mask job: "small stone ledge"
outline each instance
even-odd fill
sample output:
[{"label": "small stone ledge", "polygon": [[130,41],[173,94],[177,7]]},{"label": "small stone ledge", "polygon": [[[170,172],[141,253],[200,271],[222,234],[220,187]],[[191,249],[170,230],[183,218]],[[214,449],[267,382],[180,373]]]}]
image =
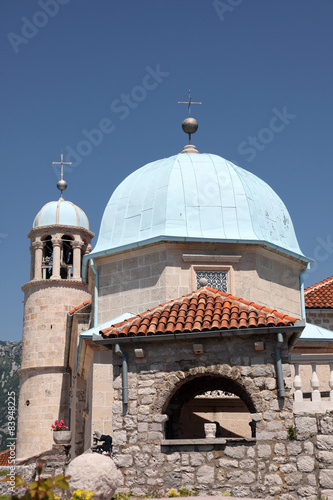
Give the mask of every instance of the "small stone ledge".
[{"label": "small stone ledge", "polygon": [[229,255],[205,254],[198,254],[192,253],[194,254],[182,254],[183,261],[186,262],[210,262],[233,263],[238,263],[242,257],[241,255],[233,255],[227,254]]},{"label": "small stone ledge", "polygon": [[203,445],[222,444],[226,444],[227,441],[226,438],[207,439],[203,438],[201,439],[166,439],[161,441],[161,445],[164,446],[181,446],[186,445],[184,446],[193,445]]},{"label": "small stone ledge", "polygon": [[161,441],[161,446],[180,446],[203,445],[224,445],[230,443],[240,443],[249,442],[256,443],[257,440],[254,438],[211,438],[207,439],[203,438],[201,439],[165,439]]}]

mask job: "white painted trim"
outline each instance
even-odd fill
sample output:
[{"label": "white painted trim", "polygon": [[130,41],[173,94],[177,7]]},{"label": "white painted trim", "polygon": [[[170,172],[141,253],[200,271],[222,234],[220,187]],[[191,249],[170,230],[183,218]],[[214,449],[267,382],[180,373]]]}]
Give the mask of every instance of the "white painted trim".
[{"label": "white painted trim", "polygon": [[333,353],[331,354],[326,353],[320,354],[308,353],[310,354],[291,354],[290,359],[290,363],[295,364],[309,364],[307,365],[314,364],[326,364],[333,363]]}]

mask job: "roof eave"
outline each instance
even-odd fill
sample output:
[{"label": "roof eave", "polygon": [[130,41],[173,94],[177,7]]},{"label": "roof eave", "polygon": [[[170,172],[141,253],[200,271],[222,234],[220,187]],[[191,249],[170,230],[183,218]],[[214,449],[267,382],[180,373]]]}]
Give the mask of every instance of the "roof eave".
[{"label": "roof eave", "polygon": [[310,311],[309,312],[314,310],[315,311],[319,311],[317,310],[324,311],[331,311],[331,313],[333,309],[333,305],[328,307],[314,306],[305,306],[306,310]]},{"label": "roof eave", "polygon": [[303,321],[297,321],[295,325],[287,326],[263,327],[238,329],[221,330],[211,331],[180,333],[156,335],[104,338],[99,335],[93,334],[93,342],[96,344],[105,346],[111,348],[114,344],[121,343],[129,343],[152,342],[172,340],[191,340],[212,338],[221,337],[219,338],[234,336],[248,336],[258,334],[268,334],[287,333],[291,334],[288,344],[293,337],[297,336],[296,341],[301,334],[304,328],[305,324]]}]

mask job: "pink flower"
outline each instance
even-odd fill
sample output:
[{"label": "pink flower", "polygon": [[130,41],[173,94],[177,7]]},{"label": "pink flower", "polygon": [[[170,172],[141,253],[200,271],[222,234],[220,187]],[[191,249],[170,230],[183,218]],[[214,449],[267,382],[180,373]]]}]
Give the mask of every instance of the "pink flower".
[{"label": "pink flower", "polygon": [[64,420],[58,421],[60,420],[55,420],[54,424],[51,425],[51,431],[57,431],[66,430],[69,428],[65,425]]}]

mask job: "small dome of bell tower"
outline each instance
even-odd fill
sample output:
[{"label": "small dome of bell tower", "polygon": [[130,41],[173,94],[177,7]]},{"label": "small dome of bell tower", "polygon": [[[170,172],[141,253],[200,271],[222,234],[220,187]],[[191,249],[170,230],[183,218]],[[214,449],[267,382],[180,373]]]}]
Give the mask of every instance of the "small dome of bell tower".
[{"label": "small dome of bell tower", "polygon": [[89,229],[89,222],[85,212],[71,202],[66,200],[61,196],[58,201],[52,201],[43,206],[34,219],[33,227],[28,236],[31,240],[31,271],[30,280],[60,279],[64,279],[81,281],[81,269],[82,257],[91,251],[91,240],[94,235]]},{"label": "small dome of bell tower", "polygon": [[69,163],[63,161],[63,155],[61,152],[61,162],[52,162],[61,165],[61,178],[57,184],[57,188],[62,192],[58,201],[52,201],[45,204],[35,217],[33,227],[28,236],[31,240],[31,267],[30,280],[44,280],[48,279],[55,280],[61,279],[81,281],[81,269],[82,257],[91,251],[91,240],[94,235],[89,229],[89,221],[83,210],[72,203],[63,199],[63,192],[67,187],[67,183],[63,178],[63,165]]}]

